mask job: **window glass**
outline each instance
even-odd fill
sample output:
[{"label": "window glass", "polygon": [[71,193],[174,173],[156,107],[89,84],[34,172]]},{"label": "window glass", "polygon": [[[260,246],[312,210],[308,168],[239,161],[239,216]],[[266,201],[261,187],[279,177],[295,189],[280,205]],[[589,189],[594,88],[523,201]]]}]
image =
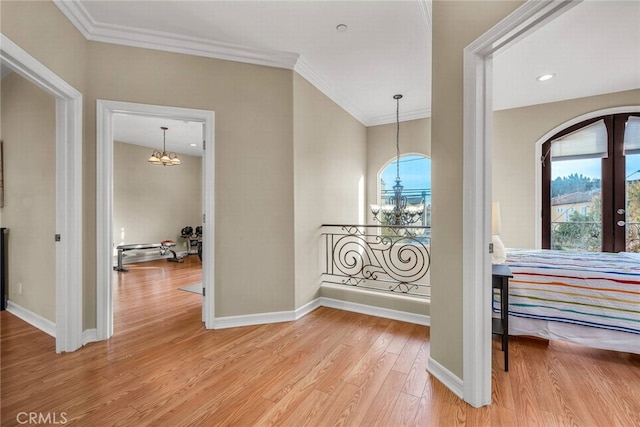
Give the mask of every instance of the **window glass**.
[{"label": "window glass", "polygon": [[626,205],[625,236],[626,234],[625,250],[629,252],[640,252],[640,160],[640,154],[626,155],[625,188],[626,186]]},{"label": "window glass", "polygon": [[562,250],[589,251],[601,251],[602,246],[601,203],[601,159],[555,160],[552,156],[551,167],[551,206],[558,214],[551,216],[551,249]]},{"label": "window glass", "polygon": [[[407,155],[400,157],[399,165],[399,173],[401,180],[401,184],[404,188],[402,194],[407,197],[407,205],[417,205],[424,202],[424,213],[421,221],[415,224],[417,225],[431,226],[431,160],[427,157],[419,155]],[[395,160],[387,165],[380,174],[380,192],[378,199],[380,205],[384,205],[389,203],[389,198],[394,195],[393,189],[397,175],[397,165]]]}]

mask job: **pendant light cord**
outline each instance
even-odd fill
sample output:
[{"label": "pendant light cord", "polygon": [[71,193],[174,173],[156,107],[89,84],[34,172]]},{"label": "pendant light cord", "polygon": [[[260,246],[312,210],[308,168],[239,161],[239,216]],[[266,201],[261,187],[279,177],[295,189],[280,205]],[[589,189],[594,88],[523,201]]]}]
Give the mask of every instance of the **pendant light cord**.
[{"label": "pendant light cord", "polygon": [[397,124],[396,139],[397,158],[396,162],[397,170],[397,174],[396,181],[400,181],[399,166],[400,149],[399,146],[399,101],[401,97],[402,99],[402,95],[396,95],[393,97],[397,100],[396,121]]},{"label": "pendant light cord", "polygon": [[163,153],[166,152],[166,129],[163,129]]}]

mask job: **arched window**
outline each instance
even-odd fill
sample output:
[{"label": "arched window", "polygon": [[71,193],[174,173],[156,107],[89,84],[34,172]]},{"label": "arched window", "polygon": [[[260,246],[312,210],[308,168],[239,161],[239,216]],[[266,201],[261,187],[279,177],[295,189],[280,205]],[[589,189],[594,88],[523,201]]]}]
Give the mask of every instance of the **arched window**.
[{"label": "arched window", "polygon": [[[424,202],[424,209],[422,217],[415,225],[422,226],[431,226],[431,159],[423,155],[412,154],[400,156],[399,167],[399,172],[402,184],[404,188],[402,194],[407,197],[407,203],[410,205],[417,205]],[[379,173],[378,202],[379,205],[389,204],[389,198],[394,195],[393,187],[396,181],[397,173],[396,159],[392,159]]]},{"label": "arched window", "polygon": [[553,135],[542,146],[542,247],[550,249],[613,252],[627,251],[640,252],[640,113],[624,113],[598,117],[581,122]]}]

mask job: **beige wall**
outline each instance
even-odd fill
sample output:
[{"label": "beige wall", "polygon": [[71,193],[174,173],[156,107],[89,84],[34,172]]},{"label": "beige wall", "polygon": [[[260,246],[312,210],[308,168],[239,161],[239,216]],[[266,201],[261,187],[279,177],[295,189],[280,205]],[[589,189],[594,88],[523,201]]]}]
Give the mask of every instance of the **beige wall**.
[{"label": "beige wall", "polygon": [[[0,6],[0,26],[2,33],[80,92],[86,92],[86,57],[87,43],[82,36],[51,1],[35,1],[13,2],[1,1]],[[83,305],[90,307],[95,307],[95,239],[83,237]],[[87,226],[86,219],[88,211],[95,215],[95,208],[85,202],[83,208],[83,233],[85,237],[89,232],[95,237],[95,230]],[[83,329],[95,327],[95,308],[90,308],[83,311]],[[90,174],[85,166],[83,170],[83,195],[95,194],[95,187],[87,186],[96,181],[88,179]],[[36,292],[48,295],[46,284],[36,285]],[[51,210],[46,219],[42,216],[42,221],[55,221],[55,212]],[[47,318],[52,317],[34,306],[35,313]],[[85,97],[85,109],[93,109],[95,116],[95,105],[87,105]],[[4,92],[2,96],[3,110],[6,106]],[[82,131],[86,136],[86,127]],[[40,141],[39,146],[47,142]],[[86,155],[83,161],[86,165]],[[56,301],[53,296],[50,301]]]},{"label": "beige wall", "polygon": [[113,197],[114,201],[113,224],[113,241],[115,245],[142,243],[155,243],[165,240],[172,240],[177,243],[176,251],[187,250],[185,239],[180,238],[180,230],[186,226],[196,227],[202,224],[202,158],[179,154],[182,164],[178,166],[166,167],[148,164],[147,160],[152,150],[138,145],[116,142],[114,146],[114,178]]},{"label": "beige wall", "polygon": [[47,0],[37,1],[0,1],[0,31],[14,42],[80,92],[84,92],[86,80],[86,57],[87,43],[85,39],[51,1]]},{"label": "beige wall", "polygon": [[[367,127],[367,201],[367,223],[375,223],[368,207],[371,204],[378,204],[377,189],[379,183],[378,174],[390,161],[396,158],[396,123]],[[431,157],[431,118],[421,119],[401,122],[399,135],[401,155],[408,154],[420,154]]]},{"label": "beige wall", "polygon": [[535,248],[535,223],[539,217],[536,213],[535,202],[535,169],[537,165],[535,154],[535,143],[548,132],[572,119],[594,111],[621,106],[640,105],[640,90],[635,90],[609,94],[494,112],[493,121],[493,157],[492,164],[494,200],[500,202],[502,228],[501,237],[506,247],[521,248]]},{"label": "beige wall", "polygon": [[[292,71],[260,66],[98,43],[89,43],[89,62],[90,88],[85,95],[88,105],[95,105],[96,99],[104,99],[209,110],[215,111],[215,176],[216,232],[215,253],[216,317],[293,310],[294,245],[293,240],[293,130],[292,118],[293,102]],[[86,167],[95,170],[91,164],[95,155],[95,109],[86,112],[86,155],[92,159]],[[84,218],[95,228],[95,214]],[[85,203],[95,203],[95,197],[89,196]]]},{"label": "beige wall", "polygon": [[1,115],[2,131],[0,139],[4,141],[4,174],[5,192],[4,207],[0,208],[2,226],[9,228],[8,293],[10,301],[55,323],[55,236],[56,231],[55,216],[55,99],[14,72],[2,79],[1,99],[2,105]]},{"label": "beige wall", "polygon": [[214,268],[216,284],[216,317],[290,310],[294,308],[293,167],[293,71],[85,41],[82,37],[51,2],[2,2],[2,32],[33,56],[83,93],[84,104],[83,131],[83,329],[96,327],[96,202],[95,195],[96,173],[96,99],[102,99],[212,110],[216,113],[215,151],[216,261]]},{"label": "beige wall", "polygon": [[366,128],[296,73],[293,78],[294,96],[294,144],[295,244],[296,282],[295,305],[298,308],[318,297],[324,259],[320,253],[321,232],[320,225],[335,223],[350,224],[361,223],[365,220],[364,213],[366,162]]},{"label": "beige wall", "polygon": [[463,234],[465,227],[462,218],[463,196],[463,49],[522,4],[522,2],[500,1],[437,1],[433,1],[432,113],[432,211],[432,263],[431,278],[432,288],[431,301],[431,350],[430,357],[463,380],[462,270]]}]

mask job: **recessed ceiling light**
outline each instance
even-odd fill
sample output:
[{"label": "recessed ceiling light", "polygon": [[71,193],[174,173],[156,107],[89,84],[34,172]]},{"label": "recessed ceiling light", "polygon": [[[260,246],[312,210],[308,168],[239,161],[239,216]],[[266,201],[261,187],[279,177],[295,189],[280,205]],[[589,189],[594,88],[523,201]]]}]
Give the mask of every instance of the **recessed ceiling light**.
[{"label": "recessed ceiling light", "polygon": [[338,26],[337,24],[336,30],[339,32],[346,32],[348,28],[347,25],[343,24],[339,24]]},{"label": "recessed ceiling light", "polygon": [[540,82],[549,80],[555,77],[556,74],[554,73],[550,73],[548,74],[544,74],[537,77],[536,76],[536,80]]},{"label": "recessed ceiling light", "polygon": [[198,145],[194,143],[190,143],[189,145],[193,147],[196,147]]}]

